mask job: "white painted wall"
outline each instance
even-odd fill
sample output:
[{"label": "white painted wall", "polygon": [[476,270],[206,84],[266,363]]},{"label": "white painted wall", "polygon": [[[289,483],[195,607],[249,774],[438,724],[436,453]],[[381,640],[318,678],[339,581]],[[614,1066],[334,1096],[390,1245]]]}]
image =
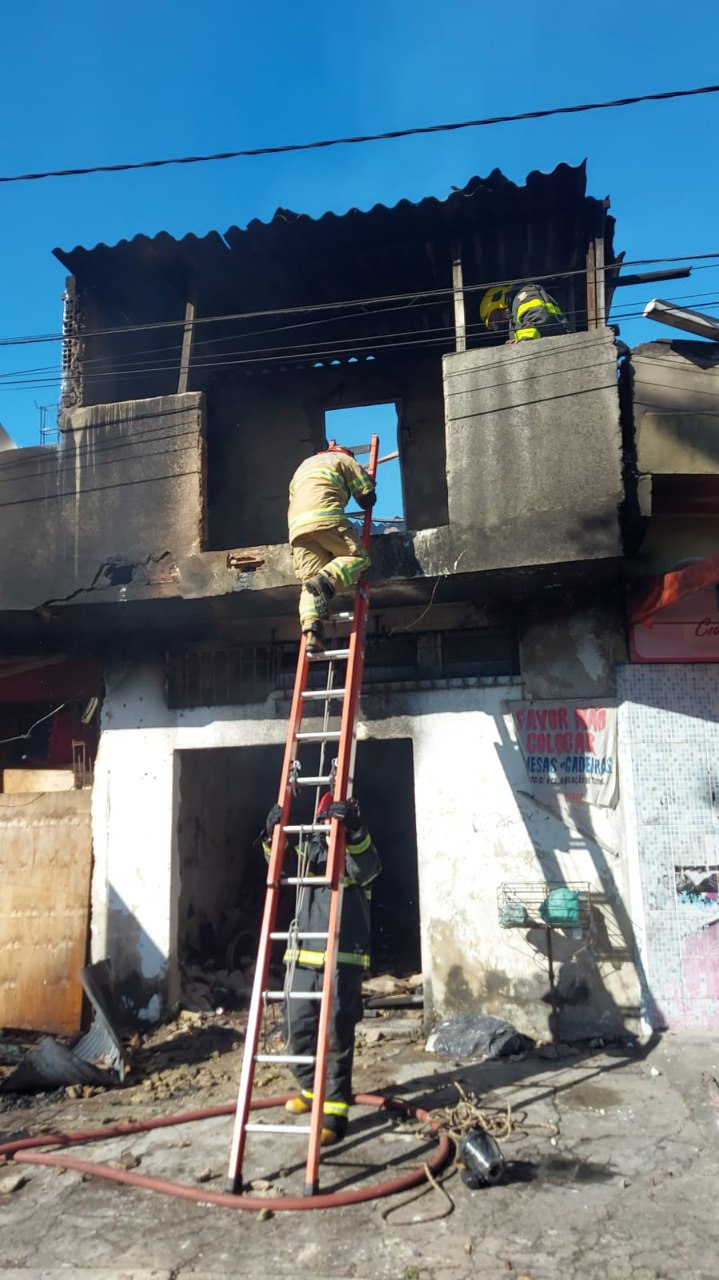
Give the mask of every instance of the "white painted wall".
[{"label": "white painted wall", "polygon": [[[589,882],[611,894],[625,892],[621,810],[582,809],[580,815],[568,813],[560,800],[545,810],[515,790],[525,777],[521,758],[513,740],[507,700],[521,696],[521,686],[509,684],[364,696],[360,736],[383,738],[409,737],[413,740],[423,962],[436,1014],[471,1008],[509,1015],[524,1032],[546,1035],[548,1007],[541,999],[547,990],[546,961],[527,941],[525,931],[499,929],[496,891],[503,881],[539,881],[558,877]],[[179,750],[285,742],[285,703],[277,715],[275,698],[258,707],[210,709],[171,711],[165,706],[161,668],[148,665],[109,674],[93,799],[95,858],[93,893],[93,957],[110,954],[121,980],[139,963],[150,993],[153,981],[165,1000],[173,998],[175,976],[167,961],[173,952],[177,926],[177,780],[173,754]],[[562,943],[558,936],[559,954],[592,990],[590,998],[567,1010],[565,1034],[589,1034],[617,1028],[617,1008],[638,1003],[633,967],[617,959],[596,961],[586,940]],[[141,1006],[147,1018],[158,1012],[151,993]],[[615,913],[610,911],[610,925],[617,935]]]}]

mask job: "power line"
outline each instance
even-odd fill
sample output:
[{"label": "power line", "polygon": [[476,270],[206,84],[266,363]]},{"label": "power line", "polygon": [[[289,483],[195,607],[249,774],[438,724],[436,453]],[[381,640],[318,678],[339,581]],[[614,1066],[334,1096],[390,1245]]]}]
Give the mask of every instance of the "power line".
[{"label": "power line", "polygon": [[[192,324],[195,329],[201,326],[232,321],[313,314],[336,311],[349,306],[355,307],[376,306],[385,303],[425,304],[433,299],[450,299],[454,291],[452,285],[431,289],[417,289],[408,292],[322,302],[195,317]],[[42,344],[52,342],[81,342],[90,338],[120,335],[157,330],[185,329],[187,322],[184,318],[105,327],[86,331],[74,335],[63,332],[23,335],[0,338],[0,347]],[[669,257],[619,261],[606,265],[606,273],[618,273],[625,267],[643,265],[659,265],[670,262],[696,262],[719,259],[719,250],[708,253],[680,255]],[[586,267],[524,276],[534,282],[555,281],[586,275]],[[463,293],[469,294],[506,284],[507,278],[464,285]],[[290,325],[286,328],[294,328],[299,326]],[[398,309],[390,307],[385,310]]]},{"label": "power line", "polygon": [[[290,366],[307,368],[312,365],[330,365],[373,360],[390,351],[408,350],[413,351],[443,348],[451,352],[454,348],[454,326],[442,326],[424,331],[408,330],[385,334],[352,336],[321,345],[309,344],[252,350],[241,349],[215,358],[210,354],[190,364],[195,372],[208,372],[234,368],[238,370],[256,367]],[[142,378],[177,372],[177,360],[167,360],[162,363],[142,363],[124,367],[111,364],[96,372],[84,371],[83,380],[87,385],[100,382]],[[1,390],[18,390],[56,386],[62,383],[63,373],[48,369],[31,378],[29,370],[5,375],[16,380],[0,383]],[[482,347],[494,339],[478,325],[468,326],[468,335]],[[630,311],[619,317],[625,319],[642,317],[643,311]],[[719,305],[719,298],[714,298],[706,305]]]},{"label": "power line", "polygon": [[400,139],[406,137],[449,132],[592,111],[630,106],[645,102],[670,100],[719,93],[719,84],[702,87],[626,97],[602,102],[587,103],[466,121],[422,126],[367,135],[361,135],[319,140],[307,143],[294,143],[198,155],[157,159],[140,162],[81,167],[0,177],[0,183],[24,182],[56,177],[84,176],[89,174],[122,172],[178,165],[184,165],[329,148],[339,146]]}]

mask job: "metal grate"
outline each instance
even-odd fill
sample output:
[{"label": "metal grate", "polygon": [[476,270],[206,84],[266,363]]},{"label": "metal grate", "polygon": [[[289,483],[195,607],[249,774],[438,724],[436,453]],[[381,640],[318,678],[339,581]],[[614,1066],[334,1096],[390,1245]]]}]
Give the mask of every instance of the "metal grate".
[{"label": "metal grate", "polygon": [[[365,689],[431,680],[475,679],[481,677],[511,677],[519,672],[516,638],[509,631],[477,630],[462,632],[425,632],[393,635],[373,634],[367,639],[364,682]],[[175,709],[205,706],[246,705],[264,702],[272,692],[291,692],[297,659],[297,645],[293,643],[271,643],[228,647],[204,646],[166,653],[166,686],[168,706]],[[308,688],[314,688],[321,672],[311,674]]]},{"label": "metal grate", "polygon": [[576,929],[585,932],[589,929],[591,912],[592,888],[588,882],[522,882],[501,884],[498,889],[498,913],[500,926],[505,929],[513,928]]}]

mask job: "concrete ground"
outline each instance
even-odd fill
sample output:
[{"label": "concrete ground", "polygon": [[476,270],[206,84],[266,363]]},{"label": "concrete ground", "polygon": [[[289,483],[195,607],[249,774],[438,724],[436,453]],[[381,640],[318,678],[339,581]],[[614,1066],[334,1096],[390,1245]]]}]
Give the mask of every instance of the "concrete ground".
[{"label": "concrete ground", "polygon": [[[454,1280],[474,1276],[518,1280],[714,1280],[719,1273],[719,1216],[716,1206],[719,1123],[719,1034],[666,1035],[648,1051],[608,1045],[552,1061],[535,1052],[516,1060],[479,1064],[441,1060],[425,1052],[419,1021],[393,1019],[364,1023],[355,1068],[357,1091],[385,1091],[432,1109],[456,1101],[455,1080],[476,1095],[489,1116],[511,1112],[516,1128],[502,1146],[509,1167],[503,1184],[471,1192],[455,1171],[442,1183],[452,1202],[435,1189],[406,1204],[406,1194],[347,1207],[310,1212],[272,1212],[273,1195],[301,1192],[303,1138],[253,1137],[245,1172],[266,1196],[269,1213],[241,1212],[197,1204],[68,1172],[11,1162],[0,1168],[0,1275],[5,1280],[120,1280]],[[0,1097],[0,1142],[18,1135],[92,1127],[233,1101],[241,1056],[235,1032],[208,1019],[167,1043],[144,1048],[125,1089],[88,1091],[89,1096]],[[215,1119],[72,1149],[78,1156],[212,1190],[224,1189],[232,1119]],[[379,1113],[357,1108],[349,1136],[323,1162],[322,1188],[367,1184],[426,1158],[424,1135]],[[262,1092],[283,1093],[287,1084],[274,1073]],[[26,1181],[10,1190],[19,1174]]]}]

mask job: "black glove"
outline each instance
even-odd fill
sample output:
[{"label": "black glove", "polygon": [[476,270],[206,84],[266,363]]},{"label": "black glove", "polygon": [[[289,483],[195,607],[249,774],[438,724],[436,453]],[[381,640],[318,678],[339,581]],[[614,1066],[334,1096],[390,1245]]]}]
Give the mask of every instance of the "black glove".
[{"label": "black glove", "polygon": [[331,818],[335,818],[344,825],[349,835],[358,830],[361,826],[359,807],[356,801],[352,800],[336,801],[330,806],[329,815]]},{"label": "black glove", "polygon": [[357,496],[357,500],[358,506],[364,511],[369,510],[375,505],[377,496],[374,488],[364,493]]},{"label": "black glove", "polygon": [[268,840],[272,840],[273,833],[275,825],[281,820],[282,814],[282,807],[276,803],[270,810],[266,818],[265,829]]}]

